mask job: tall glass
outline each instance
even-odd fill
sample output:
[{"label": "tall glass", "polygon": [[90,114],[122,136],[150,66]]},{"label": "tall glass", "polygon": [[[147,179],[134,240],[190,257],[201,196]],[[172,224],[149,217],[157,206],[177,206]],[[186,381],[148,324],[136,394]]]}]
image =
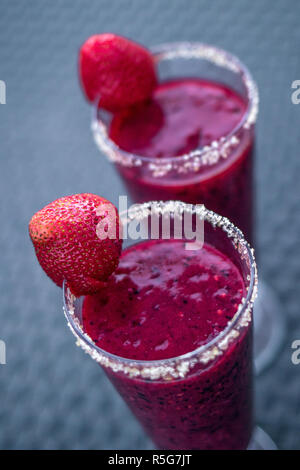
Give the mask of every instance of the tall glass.
[{"label": "tall glass", "polygon": [[[242,96],[246,104],[246,110],[237,126],[228,134],[206,146],[192,151],[184,155],[167,158],[151,158],[126,152],[118,147],[109,137],[109,127],[112,116],[98,107],[98,102],[94,107],[92,123],[93,134],[98,147],[115,166],[125,183],[129,194],[134,202],[144,202],[152,199],[165,201],[172,199],[194,204],[204,204],[208,208],[227,217],[241,229],[249,243],[254,244],[253,216],[254,211],[253,169],[255,130],[259,100],[257,87],[248,69],[232,54],[212,46],[200,43],[173,43],[159,46],[152,49],[156,62],[160,81],[194,77],[223,84]],[[258,373],[269,365],[281,346],[284,335],[284,319],[276,295],[261,281],[260,294],[254,309],[255,323],[254,345],[255,368]]]},{"label": "tall glass", "polygon": [[253,199],[252,176],[254,136],[254,127],[258,110],[258,95],[257,88],[248,70],[237,58],[226,52],[217,48],[199,43],[176,43],[159,46],[153,50],[160,81],[191,77],[198,77],[205,80],[222,83],[237,92],[246,101],[246,110],[237,126],[228,134],[206,146],[192,151],[184,155],[167,158],[152,158],[132,154],[122,150],[110,139],[108,131],[111,119],[111,115],[95,107],[95,114],[92,127],[97,144],[115,165],[123,179],[134,202],[144,202],[150,200],[180,200],[194,204],[203,203],[208,208],[227,217],[242,230],[250,244],[253,236]]},{"label": "tall glass", "polygon": [[[149,361],[131,360],[111,354],[96,346],[82,328],[82,306],[83,298],[75,298],[65,284],[64,289],[64,310],[70,328],[77,339],[77,343],[97,362],[101,365],[109,378],[158,448],[165,449],[244,449],[248,446],[253,428],[252,395],[252,310],[257,288],[257,279],[256,266],[252,250],[240,231],[226,219],[200,206],[187,205],[181,202],[153,202],[133,206],[128,215],[129,223],[138,223],[149,227],[150,219],[153,215],[161,228],[166,216],[170,218],[170,238],[178,238],[178,226],[183,223],[183,212],[188,211],[192,219],[192,226],[197,227],[197,221],[204,223],[204,240],[225,254],[238,268],[243,278],[247,293],[241,302],[234,317],[220,334],[208,343],[184,355],[164,360]],[[136,244],[136,240],[126,240],[127,246]],[[148,230],[148,240],[152,231]],[[159,238],[163,237],[161,230]]]}]

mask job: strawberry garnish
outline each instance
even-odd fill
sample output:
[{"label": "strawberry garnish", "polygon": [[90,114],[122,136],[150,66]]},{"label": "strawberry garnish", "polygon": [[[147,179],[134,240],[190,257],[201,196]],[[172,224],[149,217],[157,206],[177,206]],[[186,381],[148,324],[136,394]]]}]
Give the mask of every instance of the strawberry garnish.
[{"label": "strawberry garnish", "polygon": [[147,49],[134,42],[123,37],[112,34],[100,34],[92,36],[82,45],[79,55],[79,73],[82,86],[88,100],[92,102],[100,98],[99,105],[104,108],[110,111],[116,111],[142,102],[150,98],[151,94],[157,83],[154,59]]},{"label": "strawberry garnish", "polygon": [[46,273],[58,286],[62,287],[63,281],[67,282],[74,295],[78,296],[96,293],[102,288],[110,275],[118,265],[122,242],[119,236],[119,229],[120,223],[117,210],[113,204],[100,196],[89,194],[77,194],[58,199],[44,207],[33,216],[29,224],[29,231],[39,263]]}]

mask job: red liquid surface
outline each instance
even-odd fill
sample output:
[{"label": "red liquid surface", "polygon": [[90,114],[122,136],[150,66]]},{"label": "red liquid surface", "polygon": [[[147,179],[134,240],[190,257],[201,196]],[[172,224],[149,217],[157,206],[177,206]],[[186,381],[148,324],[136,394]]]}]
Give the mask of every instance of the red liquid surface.
[{"label": "red liquid surface", "polygon": [[[126,110],[114,116],[111,122],[109,136],[123,150],[145,157],[159,158],[176,157],[209,144],[213,141],[232,132],[240,122],[246,111],[246,103],[236,92],[220,84],[197,79],[182,79],[161,83],[155,91],[152,100],[144,106],[134,110]],[[127,185],[130,195],[136,203],[152,200],[179,200],[190,203],[204,203],[208,208],[228,217],[243,231],[249,242],[252,238],[252,156],[253,136],[249,131],[245,131],[237,148],[230,156],[211,166],[202,166],[198,171],[187,174],[169,173],[164,176],[153,177],[145,161],[140,167],[129,167],[117,166]]]},{"label": "red liquid surface", "polygon": [[159,158],[179,156],[197,148],[209,145],[212,141],[225,136],[233,130],[241,120],[246,110],[246,105],[241,97],[228,88],[215,83],[194,79],[186,79],[168,82],[160,84],[155,91],[152,100],[147,104],[134,111],[124,111],[115,115],[111,123],[110,136],[118,145],[122,149],[142,156]]},{"label": "red liquid surface", "polygon": [[[126,358],[141,360],[156,360],[174,357],[187,353],[208,342],[224,329],[237,310],[238,305],[245,293],[245,286],[239,270],[228,258],[210,245],[205,245],[201,250],[187,251],[182,241],[146,241],[122,252],[118,270],[111,276],[106,289],[96,295],[85,297],[83,307],[83,328],[98,346],[107,351]],[[207,369],[196,366],[192,375],[179,380],[154,382],[131,378],[107,369],[107,374],[158,447],[169,449],[233,449],[246,447],[251,433],[251,333],[249,328],[237,339],[220,358]]]},{"label": "red liquid surface", "polygon": [[235,313],[244,294],[244,285],[240,273],[230,260],[212,247],[208,245],[197,251],[186,250],[184,241],[153,241],[142,243],[124,251],[117,271],[112,275],[106,289],[95,295],[85,298],[83,313],[84,329],[98,346],[107,351],[125,358],[141,360],[154,360],[175,357],[191,351],[213,339],[224,328]]}]

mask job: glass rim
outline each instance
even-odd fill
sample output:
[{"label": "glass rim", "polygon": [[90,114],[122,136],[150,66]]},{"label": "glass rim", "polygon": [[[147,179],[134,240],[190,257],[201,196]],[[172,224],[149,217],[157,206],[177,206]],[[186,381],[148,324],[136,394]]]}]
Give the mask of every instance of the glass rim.
[{"label": "glass rim", "polygon": [[[173,216],[178,210],[181,215],[183,210],[190,210],[198,217],[216,227],[222,229],[238,251],[241,258],[246,256],[249,261],[250,278],[246,296],[242,298],[234,316],[220,333],[208,342],[185,354],[170,358],[157,360],[138,360],[122,357],[104,350],[95,344],[89,336],[83,330],[82,326],[75,315],[74,303],[76,298],[70,291],[65,280],[63,284],[63,310],[69,327],[77,340],[76,343],[95,360],[103,366],[108,367],[115,371],[121,371],[132,377],[140,376],[144,379],[155,379],[160,378],[168,380],[170,376],[177,378],[183,378],[188,371],[198,362],[205,364],[223,354],[234,340],[240,335],[239,330],[251,323],[251,313],[257,293],[257,268],[255,260],[254,251],[244,237],[243,233],[227,219],[207,209],[202,205],[187,204],[180,201],[151,201],[147,203],[135,204],[131,210],[130,217],[136,212],[139,217],[142,213],[149,215],[149,210],[156,210],[159,215],[164,214],[167,208]],[[144,373],[139,371],[139,367],[144,368]],[[68,302],[72,303],[72,309],[68,307]]]},{"label": "glass rim", "polygon": [[[123,150],[108,136],[107,127],[103,120],[99,118],[99,109],[98,105],[101,97],[96,99],[92,107],[92,117],[91,128],[97,147],[104,152],[110,161],[126,166],[141,166],[144,162],[154,167],[154,171],[159,175],[161,169],[164,173],[179,167],[181,172],[183,164],[190,170],[195,166],[195,171],[198,171],[200,165],[211,166],[218,162],[222,158],[226,158],[233,148],[237,146],[240,141],[238,135],[242,129],[248,130],[253,127],[257,119],[259,104],[259,96],[257,86],[248,68],[234,55],[220,48],[200,42],[175,42],[173,43],[167,43],[152,47],[150,50],[154,56],[157,63],[164,60],[170,60],[179,58],[188,59],[198,59],[208,61],[218,66],[240,75],[243,83],[246,89],[247,108],[238,124],[227,134],[205,146],[193,150],[185,154],[160,159],[153,157],[148,157]],[[193,159],[193,165],[189,162]]]}]

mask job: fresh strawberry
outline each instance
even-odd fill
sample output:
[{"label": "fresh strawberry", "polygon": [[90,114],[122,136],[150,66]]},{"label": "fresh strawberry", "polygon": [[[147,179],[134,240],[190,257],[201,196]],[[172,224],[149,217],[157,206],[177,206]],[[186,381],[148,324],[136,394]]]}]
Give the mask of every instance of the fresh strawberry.
[{"label": "fresh strawberry", "polygon": [[110,111],[116,111],[147,100],[150,96],[157,83],[155,66],[153,57],[148,50],[136,43],[125,38],[112,34],[92,35],[81,47],[79,55],[79,73],[81,82],[85,93],[88,100],[92,102],[100,98],[99,105],[104,108]]},{"label": "fresh strawberry", "polygon": [[91,194],[78,194],[60,198],[49,204],[34,215],[29,224],[29,233],[34,246],[39,263],[46,273],[60,288],[65,280],[75,296],[94,294],[101,289],[110,275],[117,267],[123,241],[119,237],[119,227],[120,223],[117,210],[112,203],[99,196]]}]

